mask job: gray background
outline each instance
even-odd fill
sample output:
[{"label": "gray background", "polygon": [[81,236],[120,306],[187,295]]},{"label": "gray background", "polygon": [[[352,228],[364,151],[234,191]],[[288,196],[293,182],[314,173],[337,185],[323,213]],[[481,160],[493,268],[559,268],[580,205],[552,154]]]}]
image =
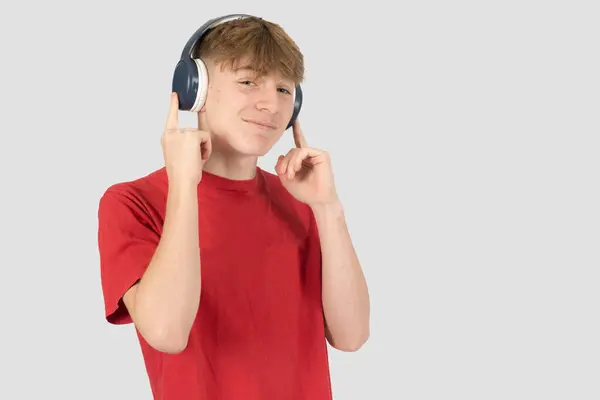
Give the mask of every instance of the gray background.
[{"label": "gray background", "polygon": [[[600,399],[600,357],[598,309],[600,223],[598,186],[599,122],[599,12],[593,1],[411,2],[370,1],[353,7],[343,2],[228,1],[226,7],[195,1],[16,2],[0,6],[1,99],[1,312],[0,399],[150,399],[150,390],[133,328],[109,326],[104,320],[96,239],[98,199],[109,184],[135,178],[162,166],[160,139],[168,109],[171,74],[187,38],[206,20],[226,13],[251,13],[279,23],[295,38],[306,56],[305,104],[300,116],[309,145],[329,150],[354,241],[370,286],[372,305],[372,336],[358,353],[331,352],[331,372],[335,399]],[[272,171],[277,156],[293,145],[290,131],[259,164]],[[195,122],[190,114],[179,115],[184,126]]]}]

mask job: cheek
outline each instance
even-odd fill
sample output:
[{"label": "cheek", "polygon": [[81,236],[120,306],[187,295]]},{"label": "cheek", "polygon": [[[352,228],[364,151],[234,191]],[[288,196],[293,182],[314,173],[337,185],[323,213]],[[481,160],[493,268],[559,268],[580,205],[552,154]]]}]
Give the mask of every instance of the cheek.
[{"label": "cheek", "polygon": [[219,106],[222,101],[222,92],[220,89],[216,88],[214,88],[209,94],[210,98],[215,106]]},{"label": "cheek", "polygon": [[293,101],[282,101],[282,103],[280,106],[280,111],[279,113],[281,121],[287,123],[290,119],[293,113],[293,109],[294,105]]},{"label": "cheek", "polygon": [[290,117],[292,115],[295,101],[295,98],[292,96],[288,96],[290,97],[286,97],[284,106],[287,113]]},{"label": "cheek", "polygon": [[243,110],[249,107],[249,103],[246,96],[236,93],[220,92],[218,96],[215,96],[215,105],[218,109],[217,113],[221,115],[237,115]]}]

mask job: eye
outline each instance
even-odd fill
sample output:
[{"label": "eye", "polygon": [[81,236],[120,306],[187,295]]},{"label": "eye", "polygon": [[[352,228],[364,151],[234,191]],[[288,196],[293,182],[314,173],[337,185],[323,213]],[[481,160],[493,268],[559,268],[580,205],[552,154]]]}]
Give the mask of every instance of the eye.
[{"label": "eye", "polygon": [[255,84],[251,81],[249,80],[245,80],[238,82],[243,85],[250,85]]},{"label": "eye", "polygon": [[287,89],[285,88],[280,88],[277,90],[283,91],[283,93],[290,94],[292,93]]}]

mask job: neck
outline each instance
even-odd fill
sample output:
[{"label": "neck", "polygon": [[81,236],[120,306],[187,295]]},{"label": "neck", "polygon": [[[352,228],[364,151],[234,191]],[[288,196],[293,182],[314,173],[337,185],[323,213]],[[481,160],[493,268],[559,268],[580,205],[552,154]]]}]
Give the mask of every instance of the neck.
[{"label": "neck", "polygon": [[[231,180],[247,180],[255,178],[256,174],[256,169],[258,162],[258,157],[239,154],[226,143],[222,143],[216,135],[212,135],[211,141],[212,151],[210,156],[203,166],[203,171]],[[205,121],[203,113],[198,113],[198,128],[204,130],[209,131]]]},{"label": "neck", "polygon": [[211,155],[204,165],[203,171],[226,178],[234,180],[244,180],[253,179],[256,175],[256,170],[258,159],[256,156],[235,156],[218,152],[213,150]]}]

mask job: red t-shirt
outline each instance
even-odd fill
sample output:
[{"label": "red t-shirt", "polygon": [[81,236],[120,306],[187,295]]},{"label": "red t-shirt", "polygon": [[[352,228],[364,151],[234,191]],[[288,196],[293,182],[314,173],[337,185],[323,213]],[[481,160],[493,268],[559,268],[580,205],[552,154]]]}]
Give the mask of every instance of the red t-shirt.
[{"label": "red t-shirt", "polygon": [[[318,232],[311,208],[293,198],[282,186],[278,177],[257,167],[256,179],[240,181],[230,180],[205,171],[198,187],[201,270],[202,283],[200,305],[186,348],[179,354],[162,353],[152,348],[136,329],[154,398],[164,400],[208,399],[231,400],[264,400],[268,399],[305,400],[332,400],[321,296],[321,256]],[[106,190],[99,203],[99,245],[102,287],[107,321],[113,324],[132,323],[121,297],[143,275],[159,241],[165,216],[168,181],[164,167],[136,180],[114,184]]]}]

